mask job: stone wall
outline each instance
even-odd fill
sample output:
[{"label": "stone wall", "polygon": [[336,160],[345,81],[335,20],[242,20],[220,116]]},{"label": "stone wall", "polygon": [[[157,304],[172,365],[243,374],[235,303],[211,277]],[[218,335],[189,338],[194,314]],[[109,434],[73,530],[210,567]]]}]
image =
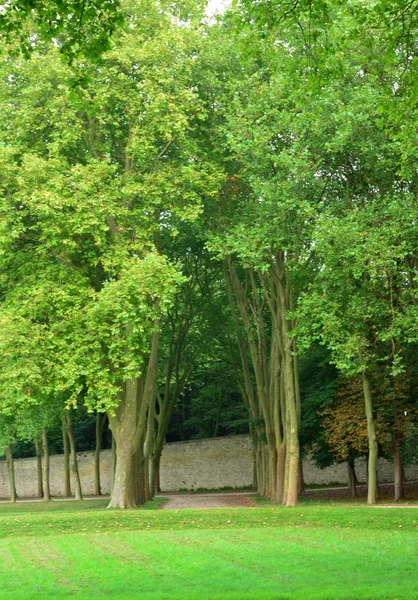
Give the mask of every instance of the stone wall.
[{"label": "stone wall", "polygon": [[242,487],[252,485],[253,481],[253,465],[251,441],[249,435],[238,435],[230,437],[213,438],[183,442],[169,443],[165,445],[161,460],[160,481],[162,490],[171,491],[182,489],[192,490],[202,488]]},{"label": "stone wall", "polygon": [[[253,482],[253,471],[252,450],[249,435],[239,435],[230,437],[216,438],[166,444],[161,458],[161,487],[163,491],[173,491],[183,489],[238,487],[250,486]],[[37,491],[36,458],[15,460],[16,491],[20,497],[34,497]],[[318,469],[310,459],[304,459],[304,477],[307,484],[347,483],[346,465],[335,465],[322,470]],[[78,453],[80,474],[84,495],[94,495],[94,452]],[[53,496],[61,496],[63,492],[63,455],[56,455],[50,457],[51,471],[51,492]],[[101,471],[102,493],[110,493],[111,451],[106,450],[101,452]],[[379,482],[393,482],[393,464],[384,460],[379,460],[378,467]],[[9,497],[9,486],[6,462],[0,460],[0,497],[5,498]],[[356,463],[357,476],[360,481],[366,481],[366,465],[364,460]],[[418,467],[408,467],[405,474],[409,480],[418,480]]]}]

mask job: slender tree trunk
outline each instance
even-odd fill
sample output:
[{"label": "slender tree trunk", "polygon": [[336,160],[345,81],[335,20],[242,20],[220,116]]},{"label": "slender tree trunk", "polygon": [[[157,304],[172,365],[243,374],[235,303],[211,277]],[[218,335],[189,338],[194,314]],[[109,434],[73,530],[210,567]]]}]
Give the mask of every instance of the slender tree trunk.
[{"label": "slender tree trunk", "polygon": [[[138,459],[138,499],[141,504],[150,499],[149,475],[148,462],[151,449],[151,439],[153,439],[155,407],[157,395],[158,369],[158,358],[159,336],[158,329],[159,321],[155,322],[155,330],[152,335],[151,348],[143,390],[142,396],[138,405],[138,417],[135,441],[135,453]],[[148,422],[151,416],[153,422]],[[148,437],[149,443],[146,442]]]},{"label": "slender tree trunk", "polygon": [[[286,400],[289,412],[288,429],[286,436],[288,447],[287,451],[289,455],[288,470],[288,484],[286,506],[295,506],[298,502],[298,486],[299,464],[299,446],[298,423],[296,401],[294,391],[294,381],[293,364],[291,352],[291,341],[290,338],[285,341],[285,372]],[[288,333],[285,328],[284,335]],[[284,316],[284,321],[287,319]]]},{"label": "slender tree trunk", "polygon": [[95,495],[100,497],[101,493],[100,468],[100,458],[102,443],[104,425],[106,421],[106,414],[98,412],[96,414],[96,447],[94,461],[95,483]]},{"label": "slender tree trunk", "polygon": [[63,438],[64,460],[64,497],[71,497],[70,469],[70,452],[68,436],[67,429],[67,425],[65,415],[62,418],[62,434]]},{"label": "slender tree trunk", "polygon": [[151,485],[150,458],[154,449],[154,446],[156,442],[155,435],[156,405],[156,394],[150,402],[148,413],[146,438],[144,444],[144,473],[145,495],[147,501],[152,499],[155,492],[155,481]]},{"label": "slender tree trunk", "polygon": [[394,466],[394,500],[396,501],[404,498],[403,471],[401,460],[399,434],[395,431],[393,436]]},{"label": "slender tree trunk", "polygon": [[370,387],[370,380],[368,375],[365,371],[363,374],[363,386],[367,424],[369,448],[368,471],[368,504],[375,504],[376,502],[378,490],[377,489],[377,460],[378,448],[374,423],[372,399]]},{"label": "slender tree trunk", "polygon": [[299,458],[298,471],[298,493],[303,493],[305,490],[304,474],[303,469],[303,462],[302,457]]},{"label": "slender tree trunk", "polygon": [[112,431],[111,452],[111,479],[110,492],[112,496],[114,485],[116,466],[116,461],[117,457],[116,452],[116,439]]},{"label": "slender tree trunk", "polygon": [[9,478],[10,492],[10,498],[11,502],[16,502],[17,498],[16,488],[15,481],[14,462],[12,449],[11,445],[5,446],[5,453],[8,471]]},{"label": "slender tree trunk", "polygon": [[286,422],[286,434],[287,454],[289,458],[287,464],[288,468],[287,483],[286,506],[295,506],[298,502],[298,484],[300,451],[299,442],[300,404],[298,396],[298,388],[295,384],[297,376],[295,372],[295,363],[293,355],[294,342],[290,336],[291,324],[287,317],[287,313],[290,307],[290,295],[288,282],[286,281],[285,274],[284,253],[280,252],[276,257],[278,277],[277,285],[281,318],[283,357],[284,379],[287,417]]},{"label": "slender tree trunk", "polygon": [[43,498],[43,492],[42,469],[42,442],[37,435],[34,440],[37,462],[37,494],[38,498]]},{"label": "slender tree trunk", "polygon": [[71,409],[66,412],[67,434],[69,439],[71,452],[71,467],[73,475],[75,479],[75,500],[83,500],[82,492],[80,476],[79,472],[75,438],[74,435],[73,424],[72,420]]},{"label": "slender tree trunk", "polygon": [[286,456],[286,445],[283,440],[278,451],[277,470],[277,490],[276,501],[280,503],[283,502],[285,486]]},{"label": "slender tree trunk", "polygon": [[50,486],[50,474],[49,451],[47,434],[47,430],[44,426],[42,429],[42,449],[44,462],[43,467],[43,501],[51,501]]},{"label": "slender tree trunk", "polygon": [[352,497],[356,497],[357,495],[357,489],[356,485],[357,481],[355,470],[354,460],[352,459],[348,459],[346,464],[347,464],[348,487],[351,495]]}]

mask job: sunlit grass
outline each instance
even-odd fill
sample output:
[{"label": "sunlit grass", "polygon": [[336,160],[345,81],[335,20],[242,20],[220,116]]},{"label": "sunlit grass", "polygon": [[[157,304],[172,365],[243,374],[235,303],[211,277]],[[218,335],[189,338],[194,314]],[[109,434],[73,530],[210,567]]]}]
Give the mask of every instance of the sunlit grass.
[{"label": "sunlit grass", "polygon": [[160,600],[260,599],[325,600],[413,600],[418,598],[418,512],[414,509],[376,509],[355,505],[300,506],[294,509],[270,506],[257,508],[163,511],[150,508],[126,511],[104,509],[107,501],[78,502],[64,502],[0,505],[0,598],[32,599],[51,598],[133,598]]}]

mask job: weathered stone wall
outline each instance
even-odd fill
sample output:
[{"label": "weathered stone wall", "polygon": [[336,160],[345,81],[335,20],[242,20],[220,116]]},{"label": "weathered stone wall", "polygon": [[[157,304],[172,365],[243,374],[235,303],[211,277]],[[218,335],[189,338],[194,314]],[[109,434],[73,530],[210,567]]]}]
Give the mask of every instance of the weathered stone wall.
[{"label": "weathered stone wall", "polygon": [[[37,493],[37,465],[36,458],[29,458],[27,459],[18,459],[14,461],[15,467],[15,477],[17,494],[21,497],[34,497]],[[78,453],[78,459],[79,469],[83,494],[88,495],[94,495],[94,452]],[[64,466],[63,455],[55,455],[50,457],[50,482],[51,494],[54,496],[62,496],[64,485],[63,478]],[[103,493],[108,493],[110,489],[111,463],[112,458],[110,450],[101,451],[101,475],[102,489]],[[9,497],[9,482],[6,461],[0,461],[0,497]],[[72,491],[75,492],[75,484],[72,477]]]},{"label": "weathered stone wall", "polygon": [[[181,489],[191,490],[201,488],[241,487],[252,485],[253,480],[253,464],[250,438],[246,434],[230,437],[207,439],[165,444],[161,462],[161,487],[163,491],[173,491]],[[35,497],[37,490],[36,458],[15,460],[16,491],[20,497]],[[326,484],[334,482],[347,483],[346,464],[332,466],[322,470],[318,469],[310,459],[304,459],[304,477],[307,484]],[[94,452],[78,453],[79,464],[83,493],[88,496],[94,494]],[[51,492],[53,496],[61,496],[63,492],[63,455],[57,455],[50,458],[51,470]],[[110,493],[111,451],[106,450],[101,452],[101,471],[102,493]],[[393,481],[393,464],[384,460],[378,460],[378,475],[380,483]],[[0,460],[0,497],[5,498],[9,497],[9,486],[6,462]],[[364,460],[356,462],[356,471],[359,481],[366,481],[366,465]],[[407,479],[418,480],[418,467],[408,467],[406,471]]]},{"label": "weathered stone wall", "polygon": [[161,460],[160,481],[162,490],[171,491],[182,489],[192,490],[202,488],[242,487],[252,485],[253,481],[253,468],[252,449],[250,437],[246,435],[238,435],[232,437],[214,438],[165,444]]},{"label": "weathered stone wall", "polygon": [[[324,469],[319,469],[311,459],[305,458],[303,461],[304,479],[306,484],[328,484],[333,482],[346,484],[348,479],[347,476],[347,467],[346,463],[333,465]],[[394,467],[392,462],[382,459],[378,459],[378,480],[380,483],[393,482],[394,478]],[[355,460],[355,466],[357,478],[361,482],[365,482],[367,477],[367,464],[365,459]],[[413,466],[405,468],[407,480],[418,480],[418,467]]]}]

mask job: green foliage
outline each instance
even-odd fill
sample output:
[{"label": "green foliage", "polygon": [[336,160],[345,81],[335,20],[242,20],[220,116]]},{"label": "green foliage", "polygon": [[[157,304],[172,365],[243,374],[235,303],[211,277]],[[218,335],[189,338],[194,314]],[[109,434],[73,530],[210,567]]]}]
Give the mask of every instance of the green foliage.
[{"label": "green foliage", "polygon": [[47,40],[53,40],[63,53],[70,59],[80,53],[95,60],[109,47],[109,38],[114,30],[122,21],[121,3],[117,0],[95,0],[91,1],[65,0],[12,0],[3,4],[0,16],[0,31],[3,38],[18,37],[24,55],[28,56],[34,51],[38,37]]}]

